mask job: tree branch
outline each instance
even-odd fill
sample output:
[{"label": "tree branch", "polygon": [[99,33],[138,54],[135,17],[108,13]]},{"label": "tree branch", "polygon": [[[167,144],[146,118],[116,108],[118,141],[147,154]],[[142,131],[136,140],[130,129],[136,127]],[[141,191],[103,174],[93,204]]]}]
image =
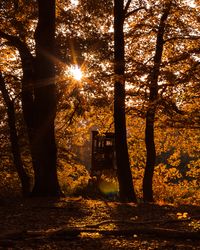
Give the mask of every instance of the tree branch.
[{"label": "tree branch", "polygon": [[129,7],[131,3],[132,0],[128,0],[124,9],[124,15],[126,15]]},{"label": "tree branch", "polygon": [[179,40],[177,39],[182,40],[200,40],[200,36],[177,36],[169,38],[165,40],[164,39],[164,43],[169,42],[175,40]]},{"label": "tree branch", "polygon": [[32,64],[34,59],[28,47],[25,42],[22,42],[18,36],[15,36],[7,34],[1,30],[0,31],[0,38],[6,39],[10,44],[11,46],[15,47],[19,51],[23,66],[27,65],[27,63]]},{"label": "tree branch", "polygon": [[150,235],[154,237],[156,236],[159,237],[167,239],[167,238],[184,239],[191,239],[198,240],[200,236],[200,232],[195,232],[183,231],[171,229],[157,227],[153,227],[137,226],[138,227],[123,229],[107,229],[79,228],[61,228],[49,230],[33,231],[22,231],[14,232],[9,234],[5,234],[0,237],[0,241],[10,240],[14,240],[15,241],[25,239],[34,240],[35,238],[39,239],[41,237],[42,239],[46,238],[47,240],[48,238],[55,239],[74,239],[74,237],[78,237],[81,233],[85,232],[86,233],[97,233],[108,236],[108,235],[121,236],[131,236],[135,234],[143,234]]},{"label": "tree branch", "polygon": [[10,107],[11,104],[12,106],[12,100],[11,100],[5,85],[5,83],[1,70],[0,72],[0,90],[2,94],[4,101],[6,105],[6,107]]},{"label": "tree branch", "polygon": [[129,12],[125,13],[125,18],[126,18],[134,14],[140,10],[142,10],[142,9],[146,10],[146,8],[144,7],[140,7],[138,8],[133,10]]}]

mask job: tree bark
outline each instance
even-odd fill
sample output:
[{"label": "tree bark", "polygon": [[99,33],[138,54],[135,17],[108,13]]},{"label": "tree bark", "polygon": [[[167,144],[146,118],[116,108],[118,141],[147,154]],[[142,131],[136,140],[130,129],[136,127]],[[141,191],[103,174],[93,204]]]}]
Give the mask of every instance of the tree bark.
[{"label": "tree bark", "polygon": [[32,192],[32,196],[60,196],[61,193],[58,181],[56,164],[57,158],[57,151],[55,139],[54,124],[56,113],[56,97],[55,74],[54,62],[55,38],[55,0],[38,0],[39,14],[39,18],[37,27],[35,33],[36,50],[35,67],[34,97],[33,133],[32,148],[34,165],[35,181],[34,187]]},{"label": "tree bark", "polygon": [[171,0],[165,7],[164,11],[161,17],[157,35],[156,48],[154,59],[154,63],[152,71],[150,77],[150,83],[149,106],[146,115],[145,141],[146,147],[146,164],[144,176],[143,181],[143,200],[146,202],[154,202],[153,195],[153,177],[156,160],[156,149],[154,139],[154,128],[156,109],[157,104],[156,104],[158,97],[158,81],[160,68],[162,60],[162,56],[164,44],[164,35],[166,24],[167,18],[168,18],[171,6]]},{"label": "tree bark", "polygon": [[128,151],[126,129],[125,104],[125,81],[124,77],[125,67],[125,62],[124,39],[124,34],[123,30],[124,18],[125,12],[124,11],[123,0],[115,0],[114,3],[114,72],[115,76],[114,89],[114,115],[115,137],[115,144],[116,156],[117,170],[119,186],[119,193],[121,201],[127,202],[130,201],[136,202],[136,197],[133,186],[132,175],[130,167]]},{"label": "tree bark", "polygon": [[11,148],[13,157],[13,161],[19,177],[21,183],[23,196],[27,197],[30,193],[31,187],[30,179],[26,171],[25,171],[21,157],[20,149],[18,139],[16,124],[15,114],[14,103],[10,98],[8,93],[6,89],[5,83],[2,75],[0,71],[0,89],[2,93],[3,98],[6,105],[6,109],[8,118],[8,123],[9,127],[10,135]]}]

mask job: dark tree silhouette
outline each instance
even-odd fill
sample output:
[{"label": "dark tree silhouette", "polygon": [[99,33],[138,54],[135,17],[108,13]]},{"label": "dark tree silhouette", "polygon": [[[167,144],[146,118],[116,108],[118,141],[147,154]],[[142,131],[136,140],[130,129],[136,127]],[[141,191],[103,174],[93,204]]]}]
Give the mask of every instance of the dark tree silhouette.
[{"label": "dark tree silhouette", "polygon": [[32,192],[32,196],[59,196],[61,192],[60,191],[57,175],[56,167],[57,155],[57,151],[55,139],[54,123],[56,112],[56,97],[55,74],[54,62],[55,48],[55,0],[38,0],[39,16],[37,27],[35,31],[36,52],[35,65],[34,97],[33,132],[32,144],[33,164],[35,176],[35,184]]},{"label": "dark tree silhouette", "polygon": [[156,46],[154,60],[154,64],[150,75],[149,102],[149,106],[146,115],[145,141],[146,147],[146,155],[147,153],[145,171],[143,181],[143,197],[144,201],[149,202],[153,202],[153,179],[154,169],[156,161],[156,151],[154,139],[154,126],[156,110],[158,95],[158,81],[160,68],[162,60],[162,56],[164,44],[164,36],[166,24],[167,19],[169,15],[171,6],[171,1],[166,4],[160,20],[160,23],[158,28]]},{"label": "dark tree silhouette", "polygon": [[9,128],[10,137],[11,149],[12,152],[14,165],[17,171],[19,178],[21,182],[22,192],[23,196],[28,196],[30,192],[31,187],[30,183],[30,179],[26,171],[25,171],[21,157],[20,149],[18,139],[16,124],[15,111],[14,102],[10,97],[8,92],[6,88],[6,84],[3,77],[2,73],[0,71],[0,88],[6,108],[8,124]]},{"label": "dark tree silhouette", "polygon": [[0,37],[1,37],[9,41],[10,45],[17,48],[19,52],[21,60],[23,73],[22,84],[22,93],[21,91],[23,113],[25,122],[27,126],[29,140],[35,178],[34,179],[35,181],[31,196],[58,196],[61,194],[57,176],[56,162],[57,160],[57,153],[54,130],[54,121],[56,113],[56,98],[55,75],[54,63],[55,37],[55,1],[52,0],[38,1],[38,10],[39,8],[38,24],[35,33],[35,44],[36,56],[33,57],[28,47],[19,37],[6,34],[6,33],[0,30]]},{"label": "dark tree silhouette", "polygon": [[119,186],[119,192],[121,201],[136,201],[136,196],[134,191],[131,171],[130,167],[128,151],[127,142],[126,128],[125,105],[125,79],[124,75],[125,69],[125,62],[124,39],[124,34],[123,27],[125,15],[124,4],[124,0],[115,0],[114,3],[114,72],[115,76],[114,89],[114,114],[115,136],[115,141],[116,157],[117,167]]}]

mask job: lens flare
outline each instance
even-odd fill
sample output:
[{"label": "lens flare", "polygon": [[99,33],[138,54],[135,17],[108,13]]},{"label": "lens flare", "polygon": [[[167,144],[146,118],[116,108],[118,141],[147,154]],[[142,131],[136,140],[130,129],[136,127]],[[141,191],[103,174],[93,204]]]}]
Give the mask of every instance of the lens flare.
[{"label": "lens flare", "polygon": [[99,188],[101,192],[107,196],[113,196],[117,195],[118,191],[119,193],[119,188],[117,183],[113,182],[109,182],[104,180],[101,180],[99,184]]}]

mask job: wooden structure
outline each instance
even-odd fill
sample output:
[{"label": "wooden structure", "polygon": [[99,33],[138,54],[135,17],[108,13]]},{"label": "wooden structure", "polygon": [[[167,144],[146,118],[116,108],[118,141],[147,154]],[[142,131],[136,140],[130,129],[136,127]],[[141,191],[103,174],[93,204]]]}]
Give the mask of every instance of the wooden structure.
[{"label": "wooden structure", "polygon": [[99,135],[98,131],[92,131],[92,155],[91,174],[92,176],[101,175],[102,171],[105,170],[111,170],[115,169],[115,151],[114,146],[115,148],[114,137],[114,133],[108,132],[104,134]]}]

